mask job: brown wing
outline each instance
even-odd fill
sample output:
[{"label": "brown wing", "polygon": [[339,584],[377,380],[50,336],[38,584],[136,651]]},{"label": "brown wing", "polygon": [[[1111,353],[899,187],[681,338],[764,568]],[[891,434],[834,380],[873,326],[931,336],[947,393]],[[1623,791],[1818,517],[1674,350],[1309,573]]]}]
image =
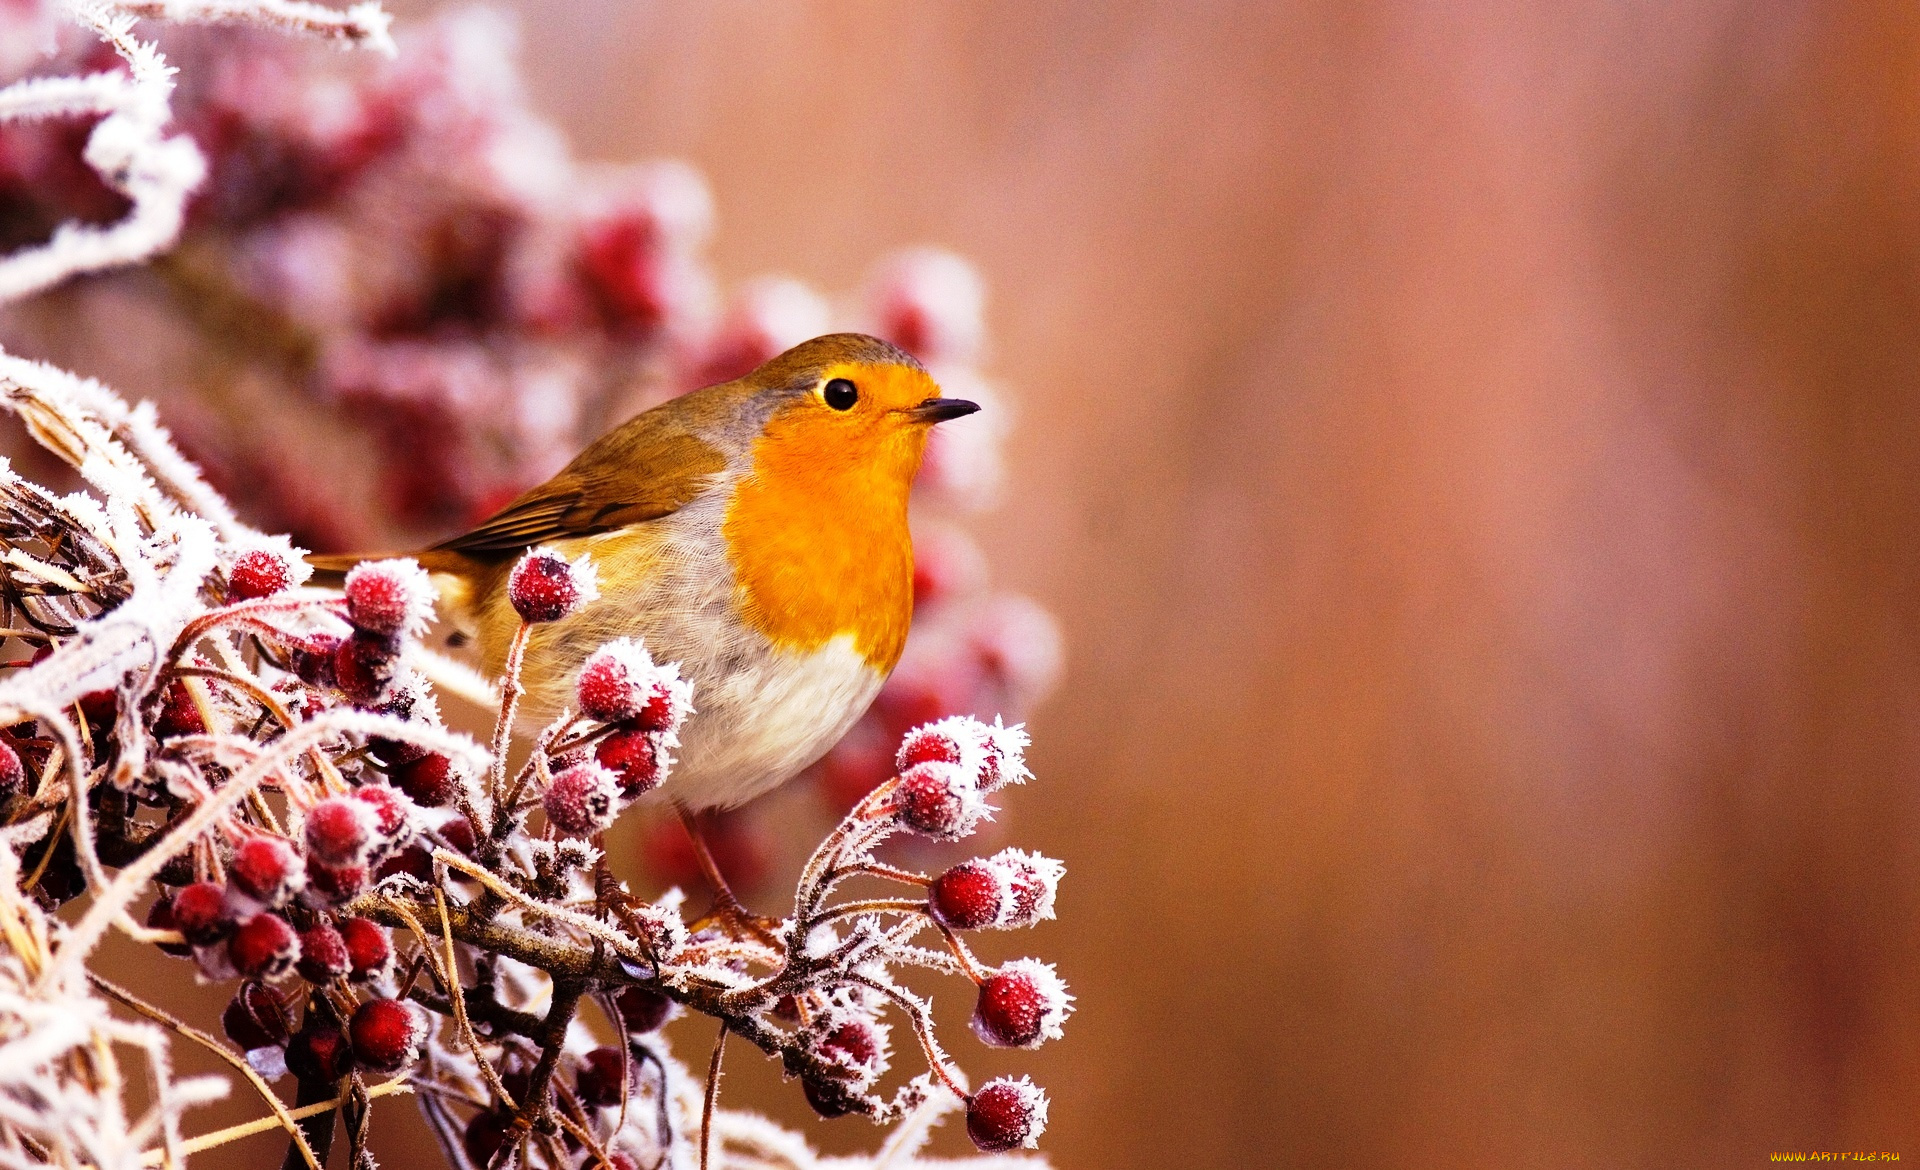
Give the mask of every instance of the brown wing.
[{"label": "brown wing", "polygon": [[434,546],[431,551],[459,552],[482,561],[505,559],[544,542],[604,532],[668,516],[699,495],[727,465],[722,451],[680,428],[670,414],[655,410],[642,414],[595,442],[553,479],[528,491],[474,530]]}]

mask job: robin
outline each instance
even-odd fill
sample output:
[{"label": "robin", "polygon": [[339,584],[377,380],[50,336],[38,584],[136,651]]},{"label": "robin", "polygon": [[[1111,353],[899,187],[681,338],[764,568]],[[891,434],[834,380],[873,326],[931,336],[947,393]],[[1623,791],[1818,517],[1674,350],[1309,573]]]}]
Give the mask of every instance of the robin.
[{"label": "robin", "polygon": [[[638,636],[657,659],[676,661],[693,686],[694,706],[667,790],[683,811],[733,807],[777,786],[823,755],[865,710],[901,657],[912,614],[912,554],[907,503],[932,425],[978,411],[973,402],[946,398],[918,360],[885,341],[859,334],[832,334],[802,343],[736,380],[698,390],[641,413],[588,446],[570,465],[472,530],[416,555],[440,588],[442,615],[476,644],[485,669],[499,675],[520,620],[505,595],[511,565],[532,546],[548,546],[572,560],[585,553],[597,567],[600,599],[564,620],[533,630],[522,674],[529,717],[549,716],[569,701],[572,681],[585,657],[612,638]],[[356,557],[315,557],[320,568],[348,568]]]}]

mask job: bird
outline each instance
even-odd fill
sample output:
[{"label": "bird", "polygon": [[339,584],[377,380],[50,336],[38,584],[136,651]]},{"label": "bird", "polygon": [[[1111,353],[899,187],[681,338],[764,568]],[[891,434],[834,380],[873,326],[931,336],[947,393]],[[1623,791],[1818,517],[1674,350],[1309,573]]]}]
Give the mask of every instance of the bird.
[{"label": "bird", "polygon": [[[469,531],[412,555],[431,575],[456,639],[471,639],[486,672],[500,674],[520,621],[506,594],[512,565],[535,546],[593,561],[600,598],[561,621],[532,628],[521,674],[525,718],[537,724],[569,704],[573,680],[586,657],[614,638],[637,637],[657,661],[675,661],[692,687],[693,713],[682,728],[677,760],[663,787],[693,829],[692,813],[736,807],[782,784],[825,754],[867,709],[903,653],[913,606],[909,496],[933,425],[977,412],[971,401],[946,397],[920,361],[887,341],[853,332],[806,340],[734,380],[690,392],[640,413],[588,445],[569,465]],[[345,570],[361,556],[309,557],[320,569]]]}]

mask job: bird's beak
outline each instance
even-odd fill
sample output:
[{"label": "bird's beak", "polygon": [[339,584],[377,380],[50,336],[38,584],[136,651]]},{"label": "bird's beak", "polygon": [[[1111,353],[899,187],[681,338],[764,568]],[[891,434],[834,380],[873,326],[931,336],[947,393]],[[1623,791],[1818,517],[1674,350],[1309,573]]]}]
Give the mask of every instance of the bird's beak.
[{"label": "bird's beak", "polygon": [[932,424],[967,416],[981,410],[980,406],[972,401],[944,397],[928,399],[905,412],[916,422]]}]

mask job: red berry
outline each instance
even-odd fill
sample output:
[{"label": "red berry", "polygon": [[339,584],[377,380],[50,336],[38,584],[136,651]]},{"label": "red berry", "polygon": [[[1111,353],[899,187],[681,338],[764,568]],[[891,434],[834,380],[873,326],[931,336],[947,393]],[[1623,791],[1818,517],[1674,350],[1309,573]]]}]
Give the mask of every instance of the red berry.
[{"label": "red berry", "polygon": [[347,944],[340,931],[329,925],[322,923],[302,932],[300,936],[301,957],[296,968],[303,979],[317,985],[325,984],[348,973],[351,966]]},{"label": "red berry", "polygon": [[576,1077],[576,1092],[581,1101],[588,1106],[610,1106],[619,1104],[622,1094],[623,1052],[617,1047],[601,1047],[588,1051],[582,1058]]},{"label": "red berry", "polygon": [[353,703],[363,706],[373,705],[387,696],[393,682],[400,647],[398,642],[384,635],[356,632],[353,636],[338,643],[333,662],[334,685]]},{"label": "red berry", "polygon": [[202,734],[206,731],[206,724],[183,679],[176,678],[165,688],[159,710],[152,725],[154,735],[163,740],[187,735]]},{"label": "red berry", "polygon": [[584,836],[602,830],[611,824],[617,812],[618,787],[613,773],[595,762],[569,768],[553,778],[543,799],[543,805],[550,823],[558,832],[572,836]]},{"label": "red berry", "polygon": [[432,881],[432,859],[427,847],[415,843],[400,849],[384,861],[375,869],[373,878],[376,882],[396,874],[406,874],[422,882]]},{"label": "red berry", "polygon": [[988,928],[998,924],[1007,912],[1012,893],[1006,874],[984,860],[974,859],[955,865],[935,879],[929,890],[929,909],[936,920],[953,929],[972,930]]},{"label": "red berry", "polygon": [[898,819],[908,828],[939,839],[955,840],[970,834],[988,810],[974,788],[972,777],[958,765],[930,760],[902,772],[895,794]]},{"label": "red berry", "polygon": [[639,713],[645,694],[642,688],[651,675],[653,664],[643,645],[631,639],[621,639],[602,647],[591,655],[582,666],[576,680],[576,696],[582,712],[587,718],[610,723],[631,719]]},{"label": "red berry", "polygon": [[[153,930],[180,930],[179,925],[173,913],[173,893],[162,893],[150,906],[145,925]],[[192,953],[191,945],[183,943],[157,943],[158,948],[164,953],[174,957],[189,957]]]},{"label": "red berry", "polygon": [[390,930],[364,918],[353,917],[341,920],[337,926],[344,942],[351,976],[356,980],[363,980],[385,971],[393,959]]},{"label": "red berry", "polygon": [[803,1078],[803,1090],[806,1100],[820,1117],[830,1119],[845,1116],[855,1111],[856,1105],[854,1091],[846,1082],[830,1078],[808,1076]]},{"label": "red berry", "polygon": [[337,1081],[352,1069],[353,1055],[347,1037],[337,1028],[316,1018],[316,1014],[310,1012],[301,1030],[292,1037],[286,1053],[286,1065],[301,1081],[319,1084],[329,1084]]},{"label": "red berry", "polygon": [[472,823],[464,816],[455,816],[439,827],[438,834],[447,847],[465,855],[471,856],[478,845]]},{"label": "red berry", "polygon": [[430,577],[417,563],[408,559],[361,563],[348,573],[344,584],[349,620],[357,630],[386,637],[396,637],[417,633],[431,617],[434,589]]},{"label": "red berry", "polygon": [[1011,901],[1001,925],[1004,929],[1026,927],[1054,917],[1054,902],[1064,869],[1060,862],[1038,855],[1010,848],[994,856],[990,861],[1008,875],[1012,893]]},{"label": "red berry", "polygon": [[916,727],[904,737],[896,757],[896,766],[903,771],[923,762],[961,763],[964,757],[962,746],[943,726],[950,721]]},{"label": "red berry", "polygon": [[648,988],[630,986],[619,993],[616,1000],[625,1030],[631,1035],[640,1035],[656,1031],[668,1021],[674,1002],[666,995]]},{"label": "red berry", "polygon": [[241,553],[235,560],[228,576],[228,596],[230,601],[241,601],[268,597],[288,589],[292,583],[292,567],[281,554],[265,549],[253,549]]},{"label": "red berry", "polygon": [[505,1145],[513,1126],[513,1114],[500,1110],[486,1110],[474,1115],[470,1120],[463,1134],[463,1147],[471,1164],[477,1167],[490,1167],[494,1158]]},{"label": "red berry", "polygon": [[282,1003],[274,992],[259,982],[249,980],[241,985],[221,1016],[223,1028],[227,1036],[244,1051],[285,1045],[289,1039],[289,1030]]},{"label": "red berry", "polygon": [[535,549],[524,555],[511,570],[508,583],[508,599],[523,621],[537,623],[558,621],[597,596],[591,568],[576,566],[551,550]]},{"label": "red berry", "polygon": [[980,792],[991,793],[1010,784],[1024,783],[1031,776],[1024,762],[1024,751],[1029,741],[1023,726],[1004,727],[997,717],[992,727],[984,727],[984,756],[978,781]]},{"label": "red berry", "polygon": [[831,1067],[832,1073],[858,1085],[868,1084],[884,1070],[886,1037],[883,1029],[871,1020],[857,1016],[845,1016],[836,1018],[830,1017],[821,1027],[812,1044],[814,1054]]},{"label": "red berry", "polygon": [[967,1100],[967,1131],[976,1146],[984,1152],[997,1153],[1023,1147],[1033,1148],[1044,1131],[1047,1118],[1047,1101],[1044,1092],[1023,1076],[1017,1080],[1005,1077],[994,1078]]},{"label": "red berry", "polygon": [[300,957],[300,939],[285,919],[275,914],[261,913],[253,916],[240,924],[228,941],[227,954],[235,970],[243,976],[259,979],[277,978],[293,967]]},{"label": "red berry", "polygon": [[367,864],[330,865],[310,856],[307,865],[307,886],[304,900],[311,905],[322,907],[342,904],[360,895],[369,885],[370,873]]},{"label": "red berry", "polygon": [[658,786],[665,773],[665,751],[657,736],[634,726],[627,726],[614,731],[596,744],[594,759],[613,774],[622,793],[629,797],[638,796]]},{"label": "red berry", "polygon": [[182,888],[173,896],[171,912],[176,926],[190,944],[197,947],[210,946],[226,938],[234,930],[234,923],[229,913],[224,889],[218,884],[208,881],[200,881]]},{"label": "red berry", "polygon": [[381,784],[366,784],[354,790],[350,796],[371,808],[375,815],[375,829],[372,853],[375,858],[384,857],[411,839],[414,834],[417,810],[408,798],[394,789]]},{"label": "red berry", "polygon": [[25,787],[26,773],[25,766],[18,752],[10,741],[0,738],[0,799],[6,799],[20,792]]},{"label": "red berry", "polygon": [[379,829],[378,816],[374,808],[366,802],[338,795],[324,799],[307,812],[305,838],[313,857],[326,864],[338,866],[359,864],[365,861]]},{"label": "red berry", "polygon": [[395,1000],[373,999],[362,1003],[349,1022],[349,1032],[356,1061],[381,1072],[395,1072],[416,1060],[425,1029],[418,1014],[409,1004]]},{"label": "red berry", "polygon": [[336,684],[336,660],[343,638],[332,634],[320,633],[311,635],[302,641],[289,647],[289,667],[296,676],[311,686],[331,688]]},{"label": "red berry", "polygon": [[268,834],[256,833],[250,835],[235,849],[228,873],[229,886],[265,908],[276,908],[285,904],[304,884],[303,859],[290,841]]},{"label": "red berry", "polygon": [[442,807],[454,799],[459,786],[450,757],[440,753],[429,753],[397,767],[393,774],[394,781],[405,794],[418,805],[428,808]]},{"label": "red berry", "polygon": [[1030,959],[1019,959],[1008,962],[980,984],[976,1009],[970,1024],[978,1037],[989,1046],[1033,1048],[1061,1034],[1061,1025],[1070,1012],[1072,999],[1051,965]]}]

